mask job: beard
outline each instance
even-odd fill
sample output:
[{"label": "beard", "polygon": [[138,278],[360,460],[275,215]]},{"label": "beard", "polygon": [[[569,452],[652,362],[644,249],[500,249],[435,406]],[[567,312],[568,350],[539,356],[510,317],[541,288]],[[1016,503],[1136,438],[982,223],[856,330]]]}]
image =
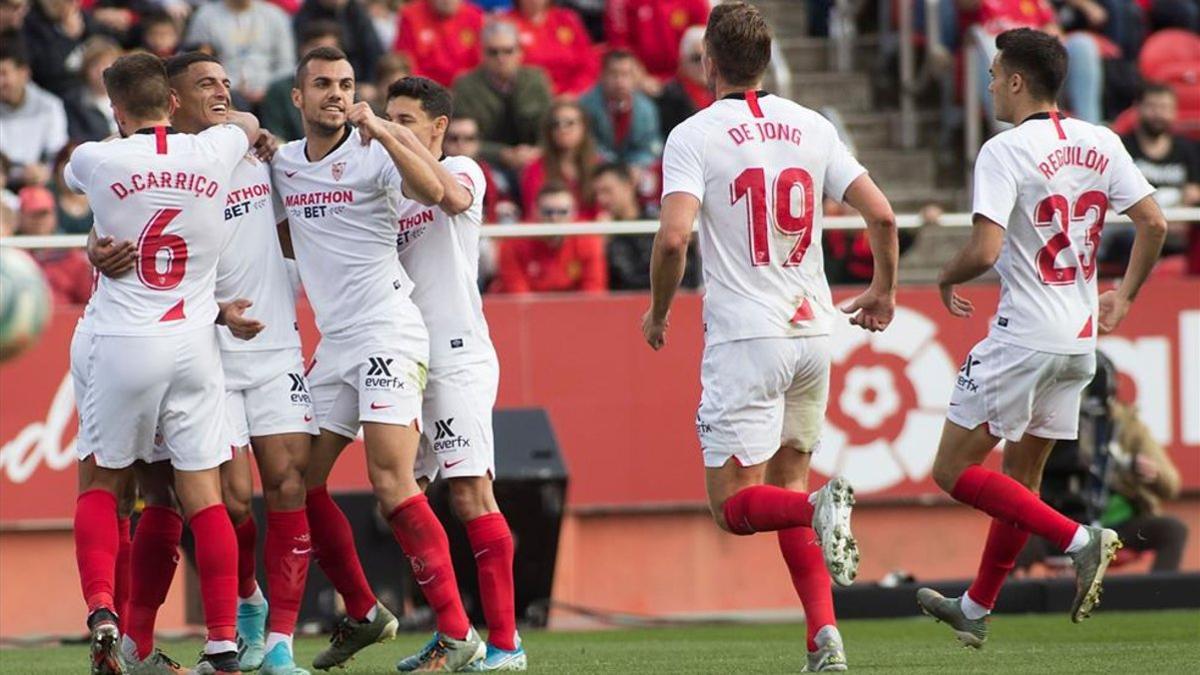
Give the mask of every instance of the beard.
[{"label": "beard", "polygon": [[1139,121],[1138,125],[1141,131],[1149,137],[1156,138],[1169,133],[1169,124],[1164,121],[1158,120],[1148,120],[1144,119]]}]

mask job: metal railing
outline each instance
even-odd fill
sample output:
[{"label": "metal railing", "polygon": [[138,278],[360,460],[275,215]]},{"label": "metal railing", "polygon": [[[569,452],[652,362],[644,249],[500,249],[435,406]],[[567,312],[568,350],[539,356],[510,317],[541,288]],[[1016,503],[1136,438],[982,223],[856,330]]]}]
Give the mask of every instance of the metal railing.
[{"label": "metal railing", "polygon": [[[500,225],[487,225],[482,227],[482,236],[490,238],[506,238],[593,235],[620,236],[656,233],[660,224],[656,219],[623,222],[535,223]],[[62,248],[80,248],[86,245],[86,235],[50,235],[46,236],[17,236],[0,238],[0,245],[31,249]],[[822,219],[822,227],[826,230],[850,230],[861,229],[865,226],[861,216],[836,216]],[[1200,221],[1200,207],[1164,209],[1164,216],[1172,222]],[[938,226],[949,227],[969,227],[972,223],[972,213],[963,212],[942,215],[937,221]],[[897,214],[897,226],[901,228],[914,228],[922,226],[924,222],[919,214]],[[1126,223],[1130,221],[1128,217],[1109,212],[1106,223]]]}]

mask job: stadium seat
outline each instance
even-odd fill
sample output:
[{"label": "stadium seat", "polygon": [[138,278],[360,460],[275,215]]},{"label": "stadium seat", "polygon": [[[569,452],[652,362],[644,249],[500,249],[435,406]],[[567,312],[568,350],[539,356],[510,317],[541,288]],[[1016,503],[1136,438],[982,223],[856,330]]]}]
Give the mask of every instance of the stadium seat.
[{"label": "stadium seat", "polygon": [[1175,84],[1200,85],[1200,37],[1187,30],[1179,29],[1170,29],[1157,32],[1146,40],[1139,57],[1139,70],[1147,80]]}]

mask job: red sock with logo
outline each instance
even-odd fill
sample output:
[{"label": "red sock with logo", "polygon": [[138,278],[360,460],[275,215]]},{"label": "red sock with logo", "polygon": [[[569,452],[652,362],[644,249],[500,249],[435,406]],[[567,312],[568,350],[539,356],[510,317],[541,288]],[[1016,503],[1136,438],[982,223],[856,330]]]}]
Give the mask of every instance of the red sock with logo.
[{"label": "red sock with logo", "polygon": [[106,608],[115,612],[117,608],[114,603],[116,564],[119,548],[117,501],[113,494],[101,489],[92,489],[84,492],[78,496],[74,517],[74,530],[75,550],[83,594],[89,614],[99,608]]},{"label": "red sock with logo", "polygon": [[238,597],[243,599],[248,598],[254,594],[258,587],[256,576],[256,553],[257,531],[256,523],[252,514],[242,522],[234,526],[237,544]]},{"label": "red sock with logo", "polygon": [[225,507],[220,504],[214,504],[193,514],[189,521],[195,542],[195,555],[207,631],[207,640],[212,641],[234,641],[236,634],[235,630],[238,582],[237,538]]},{"label": "red sock with logo", "polygon": [[450,555],[448,538],[443,527],[430,507],[424,494],[419,494],[403,502],[393,510],[388,519],[395,537],[412,565],[414,576],[429,605],[436,612],[438,632],[455,639],[465,638],[471,626],[463,608]]},{"label": "red sock with logo", "polygon": [[992,610],[1003,584],[1015,565],[1015,561],[1029,539],[1029,534],[1007,523],[993,518],[976,577],[967,592],[973,602]]},{"label": "red sock with logo", "polygon": [[501,649],[511,651],[516,649],[516,627],[513,570],[514,546],[510,529],[504,515],[497,512],[478,517],[466,523],[466,531],[475,558],[482,606],[488,629],[488,642]]},{"label": "red sock with logo", "polygon": [[296,621],[304,593],[312,544],[305,508],[291,511],[268,511],[265,552],[267,583],[270,607],[268,628],[270,632],[292,635],[295,630]]},{"label": "red sock with logo", "polygon": [[726,522],[734,534],[747,535],[765,531],[772,531],[811,525],[813,507],[808,500],[808,493],[793,491],[770,485],[753,485],[742,489],[727,499],[723,506],[723,514]]},{"label": "red sock with logo", "polygon": [[116,560],[114,601],[117,613],[120,618],[120,626],[123,631],[127,621],[129,607],[131,579],[131,553],[132,545],[130,523],[130,517],[118,518],[118,552]]},{"label": "red sock with logo", "polygon": [[312,553],[322,570],[343,598],[348,616],[362,621],[375,606],[376,599],[366,579],[356,550],[351,527],[345,515],[329,494],[326,486],[322,485],[311,489],[306,496],[306,512],[312,540]]},{"label": "red sock with logo", "polygon": [[150,654],[154,645],[154,631],[157,612],[166,599],[175,574],[179,558],[178,547],[182,535],[183,518],[171,508],[156,506],[146,506],[140,518],[132,542],[131,569],[133,578],[137,580],[131,590],[129,619],[123,622],[123,632],[136,644],[139,658],[144,659]]},{"label": "red sock with logo", "polygon": [[1043,537],[1063,550],[1069,546],[1079,525],[1055,510],[1017,481],[998,472],[990,470],[978,465],[972,465],[962,473],[953,488],[951,495],[957,500],[984,512],[996,519],[1014,526],[1026,532]]},{"label": "red sock with logo", "polygon": [[836,622],[832,593],[832,581],[825,564],[824,557],[813,530],[809,527],[795,527],[777,531],[780,550],[786,563],[795,589],[804,607],[807,636],[807,648],[811,653],[817,649],[814,639],[818,631],[826,625],[836,626]]}]

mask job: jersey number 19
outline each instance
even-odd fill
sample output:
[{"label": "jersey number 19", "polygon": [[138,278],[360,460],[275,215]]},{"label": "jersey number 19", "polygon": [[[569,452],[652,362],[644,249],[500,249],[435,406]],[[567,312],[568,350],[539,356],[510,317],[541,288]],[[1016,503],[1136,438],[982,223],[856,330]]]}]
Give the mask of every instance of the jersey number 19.
[{"label": "jersey number 19", "polygon": [[775,228],[779,233],[797,238],[783,265],[784,267],[799,265],[811,243],[815,204],[812,177],[806,170],[796,167],[785,169],[774,179],[772,193],[767,193],[767,179],[765,170],[761,166],[744,169],[730,185],[731,205],[745,198],[752,266],[768,266],[771,261],[768,215],[773,210]]}]

